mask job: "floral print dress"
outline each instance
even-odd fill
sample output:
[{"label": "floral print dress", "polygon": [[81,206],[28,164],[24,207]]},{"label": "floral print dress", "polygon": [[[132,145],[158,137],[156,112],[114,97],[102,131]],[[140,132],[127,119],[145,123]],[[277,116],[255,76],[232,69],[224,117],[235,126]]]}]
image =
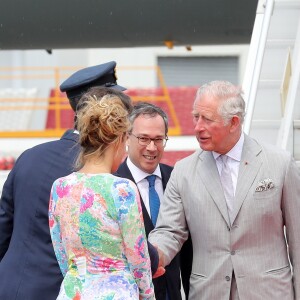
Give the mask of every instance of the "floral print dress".
[{"label": "floral print dress", "polygon": [[150,260],[148,252],[139,196],[136,185],[128,179],[120,178],[110,174],[87,174],[75,172],[67,176],[57,179],[53,184],[51,192],[49,210],[49,222],[51,235],[55,253],[64,278],[57,299],[90,300],[112,300],[155,299],[151,273]]}]

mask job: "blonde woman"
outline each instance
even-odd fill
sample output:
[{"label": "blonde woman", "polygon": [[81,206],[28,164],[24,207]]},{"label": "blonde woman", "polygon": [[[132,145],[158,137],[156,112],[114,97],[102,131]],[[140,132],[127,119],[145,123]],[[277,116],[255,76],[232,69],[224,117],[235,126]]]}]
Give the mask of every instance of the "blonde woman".
[{"label": "blonde woman", "polygon": [[77,115],[77,127],[80,133],[79,142],[82,148],[77,161],[77,171],[65,177],[57,179],[52,186],[49,213],[50,230],[55,253],[64,277],[57,299],[93,299],[110,300],[155,299],[151,275],[150,262],[143,222],[139,194],[134,183],[127,179],[117,177],[111,174],[116,171],[125,154],[125,144],[129,127],[128,114],[129,109],[124,106],[119,97],[112,95],[106,95],[100,99],[90,95]]}]

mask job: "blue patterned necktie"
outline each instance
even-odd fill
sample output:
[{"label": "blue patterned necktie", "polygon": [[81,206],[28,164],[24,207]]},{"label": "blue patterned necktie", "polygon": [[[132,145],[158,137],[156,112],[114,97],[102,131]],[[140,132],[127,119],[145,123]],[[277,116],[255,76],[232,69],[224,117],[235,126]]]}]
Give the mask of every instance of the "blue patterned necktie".
[{"label": "blue patterned necktie", "polygon": [[155,189],[155,185],[156,175],[151,175],[146,177],[149,183],[149,199],[150,209],[151,219],[154,226],[156,225],[156,223],[160,206],[160,200],[158,194]]}]

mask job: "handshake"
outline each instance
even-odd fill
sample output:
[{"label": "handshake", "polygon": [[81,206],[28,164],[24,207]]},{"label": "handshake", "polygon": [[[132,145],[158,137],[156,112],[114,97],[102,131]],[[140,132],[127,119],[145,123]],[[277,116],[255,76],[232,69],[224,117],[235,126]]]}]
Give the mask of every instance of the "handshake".
[{"label": "handshake", "polygon": [[151,262],[151,265],[152,277],[155,278],[162,276],[165,272],[164,254],[163,253],[156,245],[152,245],[149,241],[148,244],[148,249]]}]

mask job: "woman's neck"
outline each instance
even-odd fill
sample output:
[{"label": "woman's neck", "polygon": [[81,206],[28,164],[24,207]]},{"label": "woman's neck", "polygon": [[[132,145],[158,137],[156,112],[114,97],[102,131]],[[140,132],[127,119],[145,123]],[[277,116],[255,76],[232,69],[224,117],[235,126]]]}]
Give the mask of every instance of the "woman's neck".
[{"label": "woman's neck", "polygon": [[102,157],[95,156],[88,158],[83,166],[79,171],[79,172],[84,173],[96,174],[99,173],[111,173],[112,171],[112,160],[110,157],[109,152],[106,151],[105,155],[100,156]]},{"label": "woman's neck", "polygon": [[111,173],[111,168],[103,164],[104,165],[100,164],[86,163],[84,165],[78,172],[82,173],[93,174],[110,173]]}]

